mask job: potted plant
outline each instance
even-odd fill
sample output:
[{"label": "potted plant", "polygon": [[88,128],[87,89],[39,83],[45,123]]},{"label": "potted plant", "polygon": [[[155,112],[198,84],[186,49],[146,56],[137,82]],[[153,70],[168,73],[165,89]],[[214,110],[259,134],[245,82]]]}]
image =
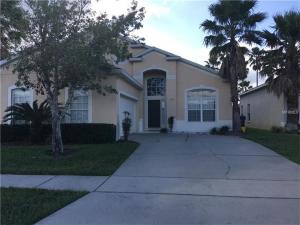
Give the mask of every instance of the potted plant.
[{"label": "potted plant", "polygon": [[125,117],[122,122],[122,126],[124,138],[124,141],[128,141],[128,137],[130,132],[131,124],[131,119],[129,117],[130,113],[127,111],[122,112],[124,113]]},{"label": "potted plant", "polygon": [[174,116],[170,116],[168,119],[168,123],[170,132],[172,132],[174,123]]}]

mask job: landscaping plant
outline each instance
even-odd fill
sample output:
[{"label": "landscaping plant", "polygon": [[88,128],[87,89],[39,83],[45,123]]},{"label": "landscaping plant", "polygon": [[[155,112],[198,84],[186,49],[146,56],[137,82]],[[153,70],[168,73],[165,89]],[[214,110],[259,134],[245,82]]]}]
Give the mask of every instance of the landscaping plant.
[{"label": "landscaping plant", "polygon": [[51,119],[51,111],[47,101],[43,101],[39,106],[36,99],[31,106],[29,103],[23,103],[15,104],[6,108],[5,112],[7,113],[3,118],[3,122],[11,121],[12,124],[19,122],[17,121],[22,121],[26,123],[26,122],[30,124],[30,141],[33,143],[38,143],[42,141],[42,127],[43,123],[49,123]]},{"label": "landscaping plant", "polygon": [[168,119],[168,123],[170,131],[171,133],[173,131],[174,119],[173,115],[172,117],[171,115]]},{"label": "landscaping plant", "polygon": [[247,48],[241,45],[241,43],[251,44],[254,43],[260,45],[262,41],[258,31],[255,29],[258,23],[264,20],[266,17],[265,13],[258,12],[257,14],[254,10],[257,5],[257,1],[239,0],[232,1],[220,0],[216,3],[209,6],[209,11],[213,18],[213,20],[205,20],[201,25],[202,29],[209,34],[209,35],[204,38],[204,44],[207,46],[213,46],[210,52],[211,57],[219,59],[223,62],[222,63],[219,73],[225,79],[230,82],[231,90],[232,112],[232,125],[233,133],[238,134],[240,131],[240,114],[238,92],[238,81],[246,78],[247,74],[246,64],[247,64],[244,56],[248,50]]},{"label": "landscaping plant", "polygon": [[287,122],[286,126],[288,131],[297,131],[299,122],[299,105],[298,99],[300,87],[300,11],[289,11],[282,15],[277,15],[273,17],[275,24],[273,32],[267,31],[265,30],[262,35],[265,40],[267,47],[262,57],[262,64],[261,75],[267,78],[266,82],[269,90],[274,92],[279,98],[282,94],[286,98],[287,108]]},{"label": "landscaping plant", "polygon": [[122,126],[124,138],[124,141],[128,141],[129,133],[130,133],[131,123],[131,119],[129,117],[130,113],[126,111],[122,112],[124,113],[125,117],[122,122]]}]

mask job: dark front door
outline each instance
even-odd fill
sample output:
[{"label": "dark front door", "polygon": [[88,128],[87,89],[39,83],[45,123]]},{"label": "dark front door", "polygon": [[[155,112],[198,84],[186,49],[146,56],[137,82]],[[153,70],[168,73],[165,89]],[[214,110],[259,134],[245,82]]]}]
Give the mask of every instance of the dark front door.
[{"label": "dark front door", "polygon": [[148,100],[148,128],[160,128],[160,100]]}]

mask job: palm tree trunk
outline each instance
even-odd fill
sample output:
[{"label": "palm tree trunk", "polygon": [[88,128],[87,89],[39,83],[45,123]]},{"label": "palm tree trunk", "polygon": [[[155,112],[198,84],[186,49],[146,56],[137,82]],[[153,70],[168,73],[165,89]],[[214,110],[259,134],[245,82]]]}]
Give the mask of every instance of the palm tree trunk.
[{"label": "palm tree trunk", "polygon": [[298,128],[299,120],[298,103],[298,95],[297,93],[293,93],[286,96],[287,102],[287,122],[286,126],[289,131],[296,131]]},{"label": "palm tree trunk", "polygon": [[259,75],[258,70],[256,70],[256,88],[258,85],[258,77]]},{"label": "palm tree trunk", "polygon": [[232,108],[232,130],[235,135],[238,135],[240,132],[240,110],[238,100],[238,89],[237,87],[238,83],[237,79],[235,79],[231,81],[231,90]]}]

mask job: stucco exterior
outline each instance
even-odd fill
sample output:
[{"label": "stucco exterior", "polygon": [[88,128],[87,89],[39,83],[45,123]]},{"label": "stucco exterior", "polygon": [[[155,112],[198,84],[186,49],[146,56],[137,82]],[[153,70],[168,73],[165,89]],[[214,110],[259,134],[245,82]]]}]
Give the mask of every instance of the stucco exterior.
[{"label": "stucco exterior", "polygon": [[[285,126],[286,121],[285,104],[285,99],[282,94],[279,98],[273,93],[268,91],[265,85],[261,85],[263,86],[256,88],[241,95],[240,98],[241,111],[246,117],[246,125],[250,127],[265,129],[271,129],[272,126],[281,126],[281,127]],[[249,111],[250,106],[250,121],[248,115]]]},{"label": "stucco exterior", "polygon": [[[129,49],[132,55],[129,59],[116,65],[120,69],[120,73],[109,77],[105,81],[106,84],[110,85],[116,89],[118,93],[114,94],[107,93],[105,97],[94,91],[89,92],[89,123],[112,123],[121,128],[122,111],[126,110],[126,106],[134,115],[133,121],[134,128],[133,132],[142,132],[151,130],[149,122],[148,114],[154,110],[153,106],[154,102],[161,112],[158,116],[160,117],[160,124],[156,130],[167,127],[167,119],[171,116],[175,117],[174,131],[199,132],[206,132],[215,127],[219,127],[225,125],[231,126],[231,121],[232,111],[230,97],[230,88],[229,83],[225,82],[216,72],[200,65],[189,61],[166,51],[145,45],[134,45]],[[189,121],[187,115],[187,94],[190,90],[205,89],[213,90],[215,94],[215,120],[208,122],[202,121]],[[17,80],[17,76],[2,66],[1,69],[1,107],[0,112],[1,118],[5,109],[9,104],[9,87],[13,86]],[[147,93],[147,79],[156,77],[160,76],[164,80],[165,90],[162,96],[149,96]],[[64,102],[67,97],[67,90],[62,90],[61,102]],[[37,96],[33,93],[33,99],[44,99],[44,96]]]}]

